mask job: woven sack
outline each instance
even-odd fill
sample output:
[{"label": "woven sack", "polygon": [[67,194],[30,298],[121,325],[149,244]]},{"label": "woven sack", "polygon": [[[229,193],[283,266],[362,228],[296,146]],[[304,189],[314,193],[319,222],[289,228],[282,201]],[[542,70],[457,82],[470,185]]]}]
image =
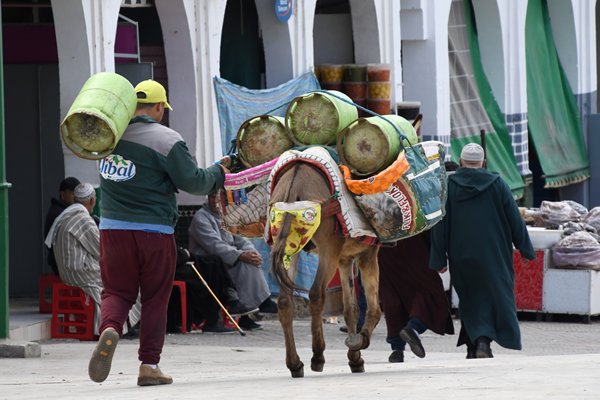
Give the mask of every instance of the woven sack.
[{"label": "woven sack", "polygon": [[385,190],[378,193],[355,195],[355,200],[371,224],[379,239],[383,242],[394,242],[417,234],[432,227],[443,218],[445,211],[445,204],[447,193],[446,175],[443,161],[445,154],[443,143],[430,141],[420,143],[410,147],[406,147],[406,155],[410,168],[397,180]]},{"label": "woven sack", "polygon": [[224,187],[220,192],[220,201],[218,205],[221,216],[223,228],[229,232],[251,238],[263,236],[267,215],[267,209],[269,196],[267,186],[268,177],[278,158],[276,158],[266,163],[234,174],[226,174]]}]

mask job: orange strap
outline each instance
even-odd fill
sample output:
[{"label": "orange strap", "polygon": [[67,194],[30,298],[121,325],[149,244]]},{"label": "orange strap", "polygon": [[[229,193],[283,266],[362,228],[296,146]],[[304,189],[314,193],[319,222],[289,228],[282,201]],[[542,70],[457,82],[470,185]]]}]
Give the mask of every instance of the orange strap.
[{"label": "orange strap", "polygon": [[352,175],[350,170],[347,166],[343,165],[341,167],[346,185],[351,192],[358,195],[365,194],[373,194],[383,192],[385,191],[395,182],[410,168],[404,150],[402,150],[395,161],[389,166],[387,168],[376,175],[365,179],[356,180],[352,179]]}]

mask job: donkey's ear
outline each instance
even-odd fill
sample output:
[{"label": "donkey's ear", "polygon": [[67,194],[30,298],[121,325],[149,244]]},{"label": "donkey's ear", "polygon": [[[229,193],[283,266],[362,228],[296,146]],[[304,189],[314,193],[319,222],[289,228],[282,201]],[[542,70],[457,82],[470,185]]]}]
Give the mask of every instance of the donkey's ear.
[{"label": "donkey's ear", "polygon": [[419,113],[415,118],[412,123],[413,127],[414,127],[418,137],[419,135],[420,137],[420,130],[422,122],[423,117],[421,113]]}]

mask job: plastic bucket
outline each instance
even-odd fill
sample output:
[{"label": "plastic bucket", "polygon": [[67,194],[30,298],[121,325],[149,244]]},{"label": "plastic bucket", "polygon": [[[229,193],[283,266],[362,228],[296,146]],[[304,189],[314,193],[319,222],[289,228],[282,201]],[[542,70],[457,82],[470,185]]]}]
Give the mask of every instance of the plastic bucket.
[{"label": "plastic bucket", "polygon": [[391,102],[388,98],[387,100],[368,99],[367,102],[367,108],[372,111],[378,114],[383,115],[389,114],[391,110]]},{"label": "plastic bucket", "polygon": [[398,157],[401,147],[398,131],[408,138],[408,142],[403,142],[404,146],[417,143],[418,139],[415,130],[407,120],[396,115],[385,115],[384,118],[376,116],[365,118],[360,118],[352,123],[340,133],[337,143],[337,149],[343,164],[349,167],[353,175],[364,177],[376,174],[391,165]]},{"label": "plastic bucket", "polygon": [[367,67],[367,77],[368,81],[390,81],[391,69],[390,65],[386,64],[369,64]]},{"label": "plastic bucket", "polygon": [[344,66],[343,81],[346,82],[366,82],[367,78],[367,69],[366,65],[353,64],[349,64]]},{"label": "plastic bucket", "polygon": [[103,72],[91,76],[83,86],[60,126],[61,136],[66,146],[78,156],[87,159],[100,159],[111,153],[127,127],[136,109],[137,101],[134,89],[130,82],[120,75],[110,72]]},{"label": "plastic bucket", "polygon": [[368,90],[367,99],[385,99],[389,100],[391,97],[391,82],[371,82],[371,80],[368,84]]},{"label": "plastic bucket", "polygon": [[287,109],[285,121],[288,132],[296,145],[327,145],[336,143],[338,133],[352,122],[358,118],[358,112],[355,106],[333,96],[334,95],[351,103],[351,99],[346,95],[337,91],[328,91],[324,92],[313,92],[297,97],[291,101]]},{"label": "plastic bucket", "polygon": [[344,65],[327,64],[319,65],[320,83],[342,83],[344,74]]},{"label": "plastic bucket", "polygon": [[355,102],[360,99],[365,99],[367,96],[367,82],[345,82],[343,85],[343,92],[347,95]]},{"label": "plastic bucket", "polygon": [[288,134],[285,125],[285,120],[283,117],[264,115],[251,118],[244,122],[238,130],[236,142],[241,162],[247,167],[257,166],[269,161],[277,157],[287,150],[293,147],[293,143]]}]

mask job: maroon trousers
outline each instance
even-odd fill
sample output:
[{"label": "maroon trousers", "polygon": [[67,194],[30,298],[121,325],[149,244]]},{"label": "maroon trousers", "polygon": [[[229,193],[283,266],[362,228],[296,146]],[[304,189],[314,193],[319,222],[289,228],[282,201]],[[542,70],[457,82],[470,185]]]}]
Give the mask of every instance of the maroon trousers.
[{"label": "maroon trousers", "polygon": [[166,329],[168,303],[172,287],[176,263],[176,248],[173,235],[129,230],[100,230],[100,263],[103,286],[101,305],[101,319],[100,332],[111,326],[121,335],[123,325],[127,319],[129,311],[136,300],[139,292],[141,296],[140,346],[138,352],[140,362],[148,364],[158,364],[163,346]]}]

